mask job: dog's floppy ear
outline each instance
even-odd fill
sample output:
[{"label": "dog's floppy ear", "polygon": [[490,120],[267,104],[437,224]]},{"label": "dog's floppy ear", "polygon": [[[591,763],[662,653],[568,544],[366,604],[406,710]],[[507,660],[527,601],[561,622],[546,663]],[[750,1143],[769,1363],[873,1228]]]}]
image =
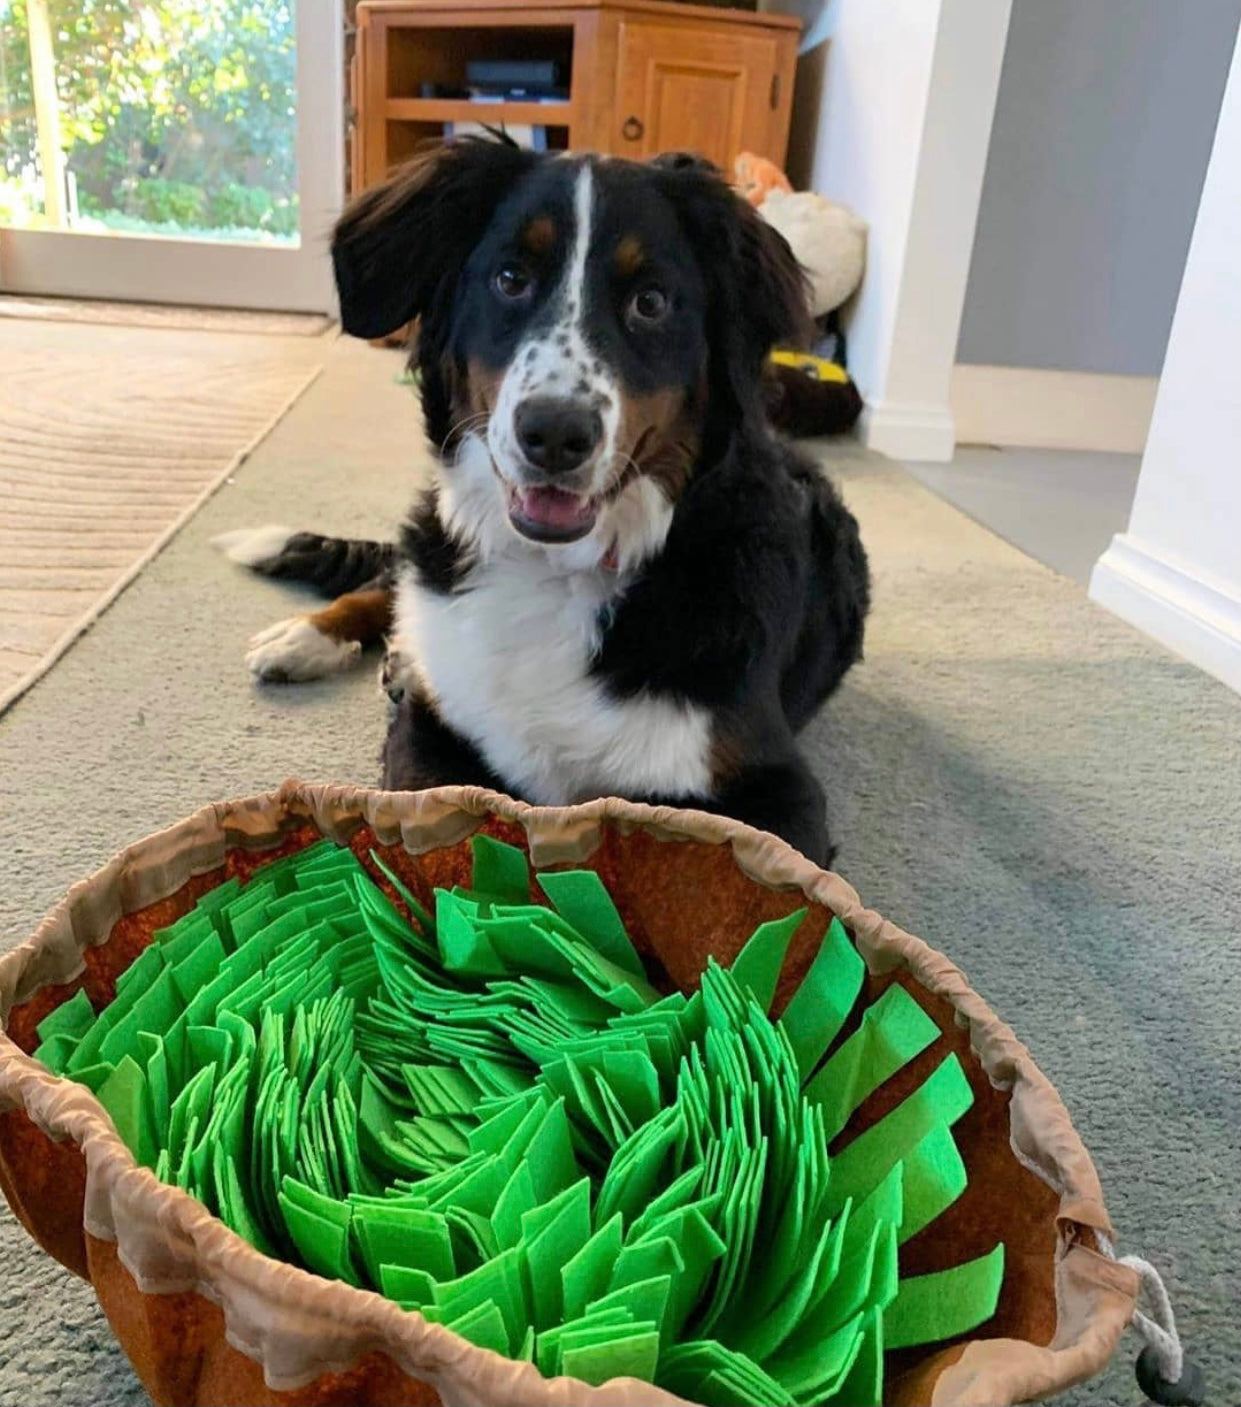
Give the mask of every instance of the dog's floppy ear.
[{"label": "dog's floppy ear", "polygon": [[808,280],[784,238],[705,161],[687,162],[679,156],[657,167],[660,185],[673,203],[695,251],[707,283],[710,312],[711,377],[716,389],[727,397],[741,415],[763,411],[761,373],[769,351],[778,344],[799,347],[808,344],[811,328]]},{"label": "dog's floppy ear", "polygon": [[387,182],[361,195],[338,221],[331,246],[343,328],[354,336],[372,339],[390,334],[427,309],[443,282],[456,277],[504,196],[539,158],[510,142],[467,137],[431,148],[405,164]]}]

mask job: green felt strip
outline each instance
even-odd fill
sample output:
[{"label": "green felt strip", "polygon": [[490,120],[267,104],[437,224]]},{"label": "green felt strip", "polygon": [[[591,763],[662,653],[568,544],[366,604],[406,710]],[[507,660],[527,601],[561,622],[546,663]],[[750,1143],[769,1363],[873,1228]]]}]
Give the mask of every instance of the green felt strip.
[{"label": "green felt strip", "polygon": [[486,1261],[493,1261],[502,1249],[491,1227],[491,1221],[478,1211],[467,1211],[462,1207],[450,1207],[443,1213],[453,1244],[453,1257],[457,1263],[457,1274],[462,1275],[468,1271],[474,1271]]},{"label": "green felt strip", "polygon": [[672,1212],[665,1221],[652,1228],[644,1237],[658,1238],[660,1224],[672,1230],[672,1242],[678,1247],[685,1267],[683,1273],[674,1278],[667,1315],[663,1328],[668,1339],[679,1335],[701,1299],[706,1286],[726,1248],[724,1241],[712,1222],[715,1201],[708,1201]]},{"label": "green felt strip", "polygon": [[775,1354],[797,1329],[822,1280],[830,1283],[836,1276],[831,1263],[839,1254],[843,1238],[839,1224],[827,1223],[817,1228],[805,1228],[812,1247],[808,1256],[771,1307],[761,1316],[742,1313],[730,1340],[737,1348],[747,1353],[757,1362],[763,1363]]},{"label": "green felt strip", "polygon": [[454,1114],[470,1111],[476,1104],[479,1090],[463,1071],[452,1066],[418,1065],[402,1065],[402,1072],[407,1086],[418,1107],[426,1114]]},{"label": "green felt strip", "polygon": [[227,1030],[219,1026],[190,1026],[186,1030],[188,1070],[192,1072],[201,1070],[210,1065],[215,1067],[218,1074],[223,1072],[230,1063],[233,1041]]},{"label": "green felt strip", "polygon": [[616,1377],[632,1377],[648,1381],[653,1377],[659,1356],[660,1336],[655,1327],[635,1325],[633,1332],[592,1344],[575,1343],[570,1336],[566,1336],[561,1355],[561,1371],[566,1376],[579,1379],[593,1385],[598,1385]]},{"label": "green felt strip", "polygon": [[624,971],[645,982],[645,969],[625,929],[617,909],[598,874],[590,870],[540,872],[539,883],[557,912],[600,955]]},{"label": "green felt strip", "polygon": [[115,989],[119,1002],[112,1003],[120,1010],[123,1004],[131,1002],[148,989],[166,966],[165,955],[160,945],[152,943],[116,978]]},{"label": "green felt strip", "polygon": [[34,1053],[34,1057],[45,1065],[52,1073],[60,1075],[66,1073],[79,1043],[77,1036],[66,1034],[54,1034],[44,1038]]},{"label": "green felt strip", "polygon": [[526,854],[521,849],[481,833],[476,833],[471,839],[473,866],[472,888],[493,897],[496,901],[514,904],[529,904],[531,896],[530,868]]},{"label": "green felt strip", "polygon": [[901,1225],[900,1240],[904,1242],[923,1229],[957,1200],[965,1190],[967,1183],[966,1169],[951,1131],[945,1123],[935,1125],[904,1158],[904,1218]]},{"label": "green felt strip", "polygon": [[458,897],[442,890],[438,892],[435,921],[437,938],[446,971],[462,977],[483,978],[503,975],[507,970],[503,961],[498,957],[489,937],[484,933]]},{"label": "green felt strip", "polygon": [[663,1168],[685,1122],[685,1115],[679,1108],[664,1108],[618,1149],[609,1166],[598,1195],[597,1215],[602,1221],[618,1211],[631,1221],[641,1212],[657,1187]]},{"label": "green felt strip", "polygon": [[175,966],[192,952],[201,943],[213,935],[219,937],[217,929],[210,913],[202,908],[200,904],[171,926],[154,934],[154,942],[158,945],[167,966]]},{"label": "green felt strip", "polygon": [[680,1249],[670,1237],[650,1236],[639,1241],[626,1244],[617,1258],[610,1281],[609,1294],[646,1280],[666,1276],[678,1279],[686,1268]]},{"label": "green felt strip", "polygon": [[252,1211],[238,1174],[236,1161],[228,1157],[223,1149],[217,1146],[213,1153],[216,1180],[221,1211],[230,1226],[261,1253],[272,1255],[276,1253],[259,1221]]},{"label": "green felt strip", "polygon": [[503,1317],[510,1341],[520,1341],[530,1320],[530,1307],[527,1303],[521,1271],[519,1253],[514,1247],[501,1252],[489,1262],[455,1280],[436,1284],[434,1301],[447,1319],[458,1317],[486,1302],[494,1303]]},{"label": "green felt strip", "polygon": [[691,1401],[726,1404],[730,1407],[754,1407],[760,1403],[767,1407],[791,1407],[795,1400],[783,1386],[746,1357],[713,1340],[682,1343],[668,1350],[660,1359],[659,1381],[670,1390]]},{"label": "green felt strip", "polygon": [[[282,1189],[278,1197],[285,1224],[295,1245],[309,1267],[326,1277],[354,1284],[360,1283],[350,1258],[348,1228],[294,1200]],[[331,1198],[323,1198],[321,1205],[330,1203]]]},{"label": "green felt strip", "polygon": [[616,1307],[626,1308],[633,1321],[649,1321],[659,1325],[663,1325],[672,1287],[672,1276],[665,1274],[630,1283],[591,1302],[586,1309],[587,1316]]},{"label": "green felt strip", "polygon": [[563,1316],[563,1298],[560,1269],[584,1247],[591,1235],[590,1186],[588,1179],[583,1179],[544,1205],[527,1212],[522,1218],[523,1245],[533,1323],[537,1329],[554,1326]]},{"label": "green felt strip", "polygon": [[416,921],[427,934],[434,932],[434,923],[431,915],[395,873],[375,850],[370,850],[370,858],[394,887]]},{"label": "green felt strip", "polygon": [[789,1039],[802,1078],[808,1076],[839,1032],[860,994],[865,975],[865,965],[838,919],[833,918],[819,950],[806,975],[784,1010],[779,1022]]},{"label": "green felt strip", "polygon": [[829,1199],[832,1212],[840,1208],[847,1197],[863,1198],[878,1183],[895,1162],[903,1158],[938,1124],[952,1125],[971,1106],[973,1094],[957,1056],[954,1052],[944,1060],[918,1090],[877,1123],[849,1143],[833,1160]]},{"label": "green felt strip", "polygon": [[409,1308],[416,1307],[420,1309],[434,1305],[436,1283],[434,1278],[421,1268],[398,1265],[380,1265],[378,1283],[383,1294]]},{"label": "green felt strip", "polygon": [[573,1153],[567,1116],[562,1098],[546,1110],[527,1147],[526,1156],[537,1196],[542,1203],[577,1180],[577,1166]]},{"label": "green felt strip", "polygon": [[618,1214],[601,1225],[581,1248],[563,1264],[561,1272],[564,1312],[566,1319],[577,1318],[585,1312],[587,1304],[603,1296],[610,1282],[613,1268],[619,1256],[623,1240],[622,1217]]},{"label": "green felt strip", "polygon": [[1002,1242],[986,1255],[947,1270],[904,1279],[883,1317],[885,1344],[890,1349],[909,1347],[965,1333],[984,1322],[995,1313],[1004,1274],[1004,1247]]},{"label": "green felt strip", "polygon": [[[896,1263],[896,1245],[895,1228],[889,1223],[874,1224],[862,1244],[855,1246],[843,1260],[832,1285],[830,1297],[821,1301],[813,1322],[813,1332],[825,1337],[868,1306],[876,1289],[886,1284]],[[808,1324],[804,1332],[811,1331]]]},{"label": "green felt strip", "polygon": [[850,1115],[873,1091],[931,1044],[940,1035],[939,1028],[902,986],[893,984],[865,1012],[860,1027],[845,1041],[804,1088],[805,1097],[823,1107],[826,1131],[830,1139],[843,1128]]},{"label": "green felt strip", "polygon": [[539,1333],[536,1338],[536,1358],[540,1371],[547,1376],[557,1376],[562,1372],[561,1359],[563,1339],[571,1334],[578,1347],[593,1342],[606,1342],[633,1325],[628,1312],[619,1306],[590,1316],[584,1316]]},{"label": "green felt strip", "polygon": [[513,1170],[491,1216],[491,1222],[497,1242],[502,1248],[518,1245],[522,1239],[522,1217],[539,1205],[530,1168],[523,1163]]},{"label": "green felt strip", "polygon": [[84,990],[80,989],[66,1001],[52,1011],[37,1024],[36,1031],[41,1042],[58,1036],[80,1040],[95,1021],[95,1013]]},{"label": "green felt strip", "polygon": [[[537,1112],[514,1100],[504,1104],[499,1111],[476,1125],[468,1136],[468,1145],[471,1152],[501,1154],[524,1126],[530,1124],[529,1131],[521,1145],[513,1148],[514,1159],[523,1150],[538,1121]],[[529,1123],[533,1116],[535,1124]]]},{"label": "green felt strip", "polygon": [[454,1257],[460,1275],[493,1259],[502,1250],[488,1217],[483,1214],[458,1207],[450,1206],[443,1211],[452,1242]]},{"label": "green felt strip", "polygon": [[120,1137],[133,1152],[137,1161],[145,1166],[154,1167],[159,1149],[152,1120],[143,1070],[131,1056],[124,1055],[109,1076],[101,1084],[96,1093],[101,1103],[110,1115]]},{"label": "green felt strip", "polygon": [[364,1260],[374,1279],[378,1279],[378,1267],[383,1264],[402,1265],[422,1269],[437,1280],[451,1280],[457,1273],[448,1226],[442,1214],[433,1211],[395,1206],[354,1207],[351,1224]]},{"label": "green felt strip", "polygon": [[806,915],[808,909],[804,907],[782,918],[764,923],[758,927],[732,965],[731,971],[738,984],[751,992],[763,1011],[768,1011],[773,1002],[781,970],[791,941]]},{"label": "green felt strip", "polygon": [[883,1316],[877,1312],[863,1316],[856,1351],[842,1372],[821,1398],[809,1396],[808,1400],[821,1401],[834,1407],[881,1407],[883,1391],[883,1357],[884,1353]]},{"label": "green felt strip", "polygon": [[506,1355],[510,1354],[512,1345],[502,1314],[494,1302],[488,1300],[481,1303],[457,1318],[444,1321],[446,1327],[459,1334],[476,1346]]},{"label": "green felt strip", "polygon": [[199,941],[178,961],[171,968],[173,979],[182,1004],[186,1004],[198,990],[217,975],[227,956],[224,946],[218,934],[212,930]]},{"label": "green felt strip", "polygon": [[865,1313],[859,1313],[834,1330],[822,1335],[818,1333],[805,1336],[800,1346],[787,1346],[765,1364],[768,1370],[800,1400],[816,1401],[835,1392],[854,1364],[863,1346],[864,1326],[868,1321]]}]

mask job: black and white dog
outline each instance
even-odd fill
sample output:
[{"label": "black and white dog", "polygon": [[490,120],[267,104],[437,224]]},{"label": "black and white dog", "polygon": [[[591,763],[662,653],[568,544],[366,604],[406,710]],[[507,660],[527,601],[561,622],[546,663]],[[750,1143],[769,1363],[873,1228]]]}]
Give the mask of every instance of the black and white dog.
[{"label": "black and white dog", "polygon": [[260,678],[301,679],[345,667],[385,633],[403,668],[403,691],[383,749],[384,786],[399,789],[476,782],[546,805],[611,795],[714,809],[785,837],[817,862],[831,859],[823,792],[798,752],[794,737],[860,655],[868,600],[867,566],[854,521],[821,473],[774,437],[763,415],[762,368],[770,347],[797,334],[806,313],[801,273],[785,242],[709,168],[682,157],[645,165],[586,156],[538,156],[501,142],[452,142],[424,156],[357,202],[338,224],[333,249],[345,330],[374,339],[419,318],[416,358],[427,432],[440,460],[435,483],[416,502],[397,547],[261,529],[229,535],[224,547],[236,561],[343,596],[318,614],[281,623],[252,641],[249,665]]}]

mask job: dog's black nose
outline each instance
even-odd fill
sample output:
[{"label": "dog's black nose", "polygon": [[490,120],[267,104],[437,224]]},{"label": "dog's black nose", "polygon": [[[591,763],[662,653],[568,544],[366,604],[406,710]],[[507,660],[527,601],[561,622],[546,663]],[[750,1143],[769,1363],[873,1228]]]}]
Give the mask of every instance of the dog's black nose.
[{"label": "dog's black nose", "polygon": [[529,463],[552,475],[565,474],[580,466],[596,448],[603,435],[602,418],[596,409],[582,402],[549,397],[526,400],[519,406],[513,421],[518,446]]}]

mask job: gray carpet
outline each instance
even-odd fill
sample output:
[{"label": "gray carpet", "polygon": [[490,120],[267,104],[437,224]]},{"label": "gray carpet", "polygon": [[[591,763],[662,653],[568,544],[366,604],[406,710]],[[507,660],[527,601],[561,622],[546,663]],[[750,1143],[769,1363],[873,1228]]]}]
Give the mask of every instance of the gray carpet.
[{"label": "gray carpet", "polygon": [[[883,460],[835,449],[828,460],[861,520],[877,578],[867,657],[806,741],[833,798],[844,872],[871,904],[949,953],[1025,1039],[1062,1092],[1099,1166],[1124,1250],[1145,1253],[1165,1271],[1187,1341],[1206,1364],[1215,1407],[1241,1403],[1241,1051],[1236,1033],[1241,992],[1241,700],[1090,605],[1080,591],[981,529]],[[0,724],[0,935],[21,938],[65,887],[128,841],[218,796],[263,787],[293,774],[320,780],[373,782],[383,714],[370,670],[323,685],[257,691],[240,665],[247,634],[291,609],[287,590],[231,572],[207,546],[212,533],[247,523],[290,519],[336,531],[389,531],[405,503],[419,457],[414,416],[391,355],[341,342],[322,377],[237,475],[94,627]],[[144,1400],[85,1288],[33,1252],[6,1213],[0,1228],[0,1407],[129,1407]],[[1106,1377],[1062,1399],[1071,1404],[1137,1404],[1130,1338]]]}]

